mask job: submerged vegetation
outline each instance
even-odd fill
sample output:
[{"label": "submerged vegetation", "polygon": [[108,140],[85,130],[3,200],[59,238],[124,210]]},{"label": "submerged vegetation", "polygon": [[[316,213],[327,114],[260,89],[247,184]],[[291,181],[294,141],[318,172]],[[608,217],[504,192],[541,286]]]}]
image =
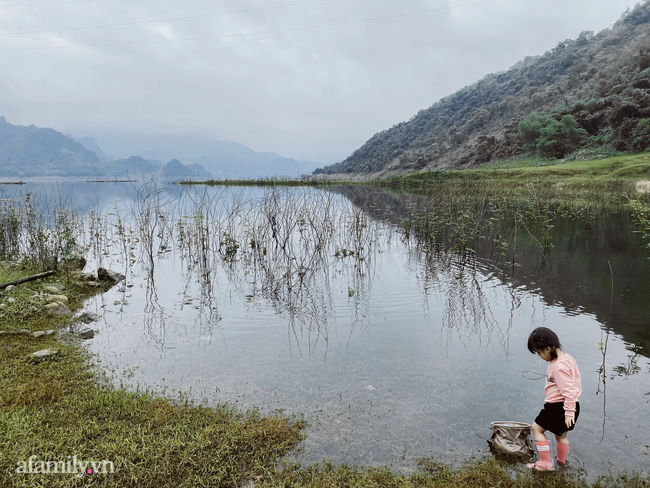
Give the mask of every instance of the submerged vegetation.
[{"label": "submerged vegetation", "polygon": [[[0,284],[40,270],[54,268],[58,273],[47,282],[35,281],[5,292],[0,299],[5,308],[0,345],[0,481],[3,486],[53,486],[295,487],[368,486],[405,487],[488,486],[523,487],[562,486],[587,487],[648,487],[650,482],[638,476],[601,479],[590,485],[579,468],[539,474],[494,458],[475,459],[455,468],[424,458],[417,473],[398,474],[386,468],[359,468],[326,463],[308,467],[276,462],[300,443],[304,420],[276,415],[263,416],[255,410],[244,413],[224,404],[212,409],[184,397],[114,386],[73,335],[65,333],[76,319],[47,317],[32,308],[34,297],[49,284],[59,285],[73,310],[81,309],[84,299],[107,288],[90,286],[63,264],[74,252],[89,255],[98,264],[119,264],[125,273],[137,262],[149,267],[147,314],[157,313],[153,269],[156,259],[175,249],[189,269],[198,270],[203,292],[209,295],[215,268],[221,267],[234,275],[255,277],[261,294],[293,320],[322,306],[309,285],[323,279],[331,263],[347,263],[357,277],[369,273],[380,239],[390,239],[397,229],[403,241],[430,255],[446,255],[464,264],[471,257],[480,241],[491,242],[496,258],[510,261],[518,232],[527,232],[545,256],[552,249],[554,223],[559,219],[579,219],[589,222],[609,203],[600,192],[573,191],[571,200],[563,201],[531,184],[524,194],[466,180],[440,186],[423,198],[408,199],[403,208],[389,207],[380,198],[362,197],[349,206],[333,192],[309,189],[266,188],[261,197],[253,199],[242,193],[225,199],[224,193],[190,192],[177,200],[155,187],[141,187],[139,198],[132,208],[115,207],[109,212],[81,216],[64,206],[48,219],[32,199],[0,209],[0,257],[9,264],[0,267]],[[65,461],[70,455],[85,460],[109,460],[115,464],[114,474],[87,476],[15,473],[17,463],[34,455],[45,461]],[[639,230],[649,235],[647,198],[642,195],[611,200],[627,206]],[[56,350],[58,354],[37,362],[29,354],[45,348]],[[30,332],[53,329],[61,332],[36,338]],[[357,297],[359,286],[348,287],[348,298]],[[316,326],[312,332],[320,337],[327,331]],[[208,320],[219,321],[216,311]],[[395,180],[388,184],[400,188]]]}]

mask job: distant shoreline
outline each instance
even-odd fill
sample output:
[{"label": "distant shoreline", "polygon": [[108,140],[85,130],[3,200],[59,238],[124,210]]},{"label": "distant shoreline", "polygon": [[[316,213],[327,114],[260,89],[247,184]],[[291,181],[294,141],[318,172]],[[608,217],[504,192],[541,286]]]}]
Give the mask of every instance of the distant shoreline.
[{"label": "distant shoreline", "polygon": [[87,183],[127,183],[138,182],[138,180],[86,180]]}]

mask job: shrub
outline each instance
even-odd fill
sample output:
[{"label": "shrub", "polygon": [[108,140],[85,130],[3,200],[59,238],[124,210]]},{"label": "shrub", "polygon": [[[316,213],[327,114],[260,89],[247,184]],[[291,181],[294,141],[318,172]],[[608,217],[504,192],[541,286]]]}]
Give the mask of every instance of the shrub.
[{"label": "shrub", "polygon": [[530,153],[535,152],[537,147],[537,142],[541,135],[541,130],[549,124],[554,119],[548,115],[534,112],[519,123],[518,128],[518,134],[523,144],[525,150]]},{"label": "shrub", "polygon": [[525,119],[521,121],[518,127],[518,134],[524,145],[524,149],[530,153],[536,152],[539,157],[551,157],[560,158],[576,150],[583,142],[588,135],[586,131],[581,128],[572,115],[564,115],[561,120],[557,120],[553,116],[534,112]]},{"label": "shrub", "polygon": [[560,121],[554,120],[540,130],[540,137],[537,142],[537,154],[541,157],[553,157],[560,158],[576,150],[583,142],[588,135],[586,131],[579,126],[573,116],[569,115],[564,115]]}]

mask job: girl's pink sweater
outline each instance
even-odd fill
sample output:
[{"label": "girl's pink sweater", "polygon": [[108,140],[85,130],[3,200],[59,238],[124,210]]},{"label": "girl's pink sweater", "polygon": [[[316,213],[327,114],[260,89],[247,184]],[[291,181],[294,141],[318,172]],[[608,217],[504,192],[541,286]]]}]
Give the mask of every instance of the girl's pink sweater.
[{"label": "girl's pink sweater", "polygon": [[575,415],[575,405],[582,391],[581,384],[581,378],[576,361],[568,354],[564,353],[562,356],[554,360],[550,361],[547,370],[545,389],[545,402],[550,403],[564,402],[565,415]]}]

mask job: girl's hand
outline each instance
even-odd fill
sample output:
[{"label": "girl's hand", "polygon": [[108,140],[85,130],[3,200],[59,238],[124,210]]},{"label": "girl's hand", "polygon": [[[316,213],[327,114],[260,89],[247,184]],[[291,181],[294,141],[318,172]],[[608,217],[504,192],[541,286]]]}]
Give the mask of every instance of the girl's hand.
[{"label": "girl's hand", "polygon": [[565,423],[568,429],[569,428],[575,423],[574,415],[565,415]]}]

